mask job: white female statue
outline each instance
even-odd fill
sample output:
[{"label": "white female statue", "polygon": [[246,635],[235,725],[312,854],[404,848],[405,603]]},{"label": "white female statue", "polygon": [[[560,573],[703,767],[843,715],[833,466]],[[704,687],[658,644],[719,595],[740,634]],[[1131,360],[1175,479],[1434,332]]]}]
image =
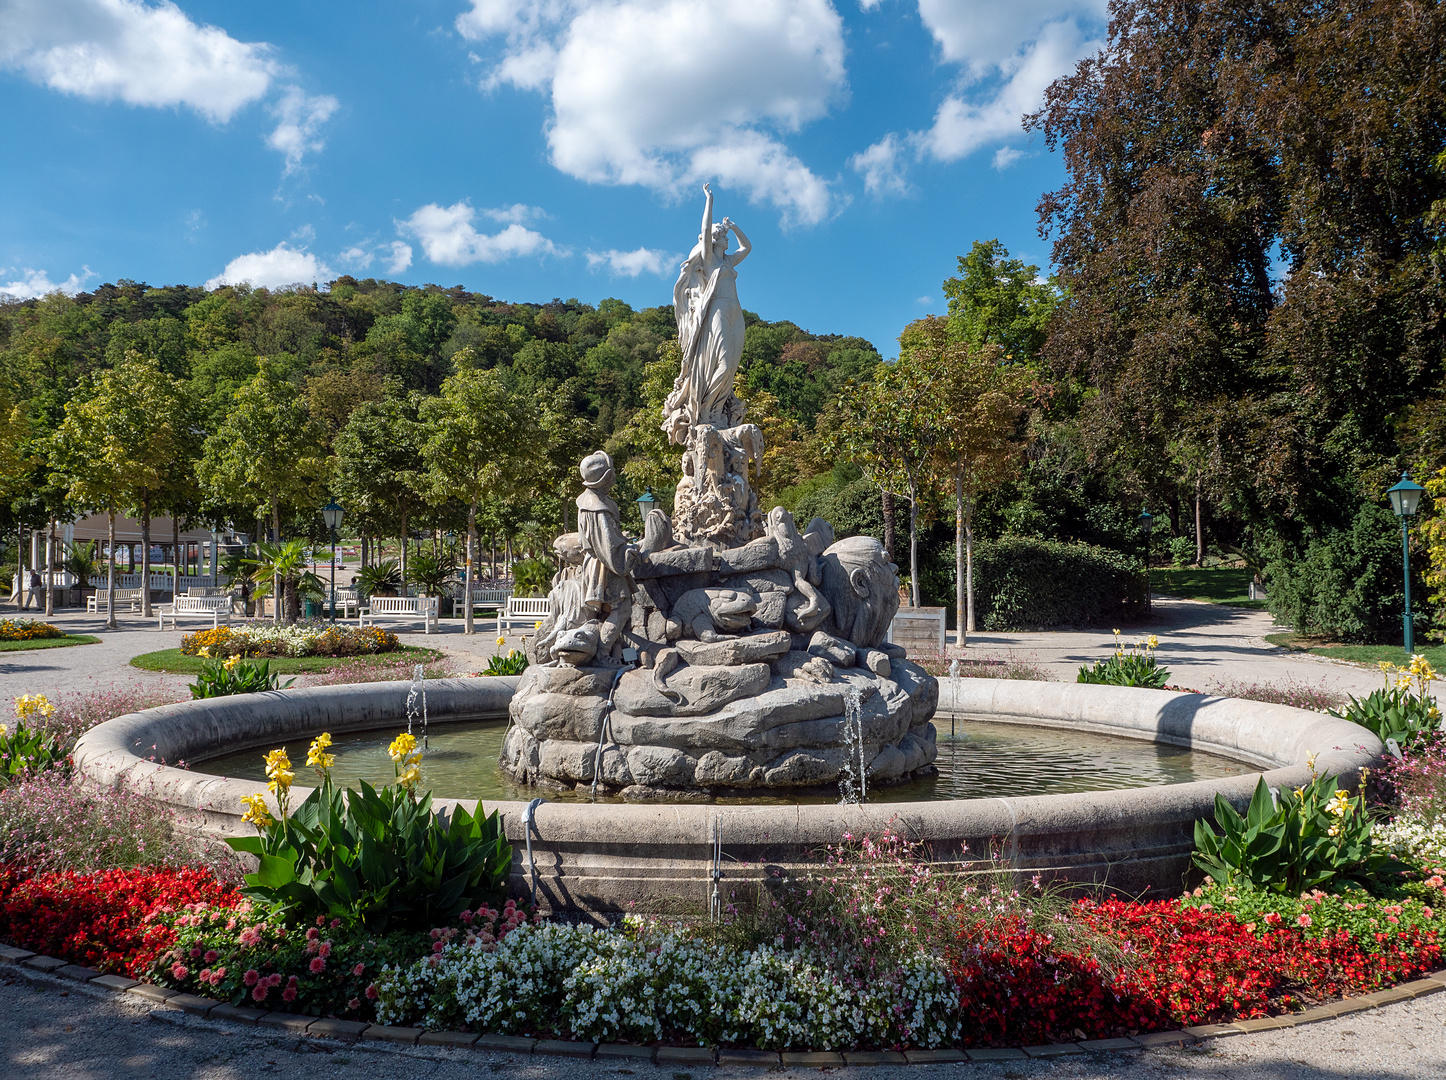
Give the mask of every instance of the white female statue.
[{"label": "white female statue", "polygon": [[[736,287],[736,268],[748,255],[752,247],[743,232],[727,217],[714,225],[711,184],[704,184],[705,207],[699,241],[681,267],[673,294],[682,358],[681,371],[664,406],[664,430],[673,444],[687,445],[691,428],[700,424],[726,429],[736,421],[739,409],[731,392],[744,345],[745,322]],[[738,238],[738,250],[730,255],[727,251],[729,230]]]}]

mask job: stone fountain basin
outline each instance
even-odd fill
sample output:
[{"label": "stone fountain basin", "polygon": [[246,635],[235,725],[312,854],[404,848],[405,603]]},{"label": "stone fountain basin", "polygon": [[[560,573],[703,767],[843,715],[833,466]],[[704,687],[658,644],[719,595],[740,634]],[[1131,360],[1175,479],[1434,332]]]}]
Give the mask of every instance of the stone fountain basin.
[{"label": "stone fountain basin", "polygon": [[[934,859],[967,870],[988,867],[990,858],[1028,878],[1102,884],[1130,895],[1176,895],[1191,876],[1194,821],[1212,817],[1216,794],[1243,809],[1261,773],[1272,788],[1292,789],[1309,781],[1312,754],[1318,771],[1354,786],[1361,768],[1376,766],[1385,752],[1380,740],[1364,728],[1325,714],[1254,701],[1133,688],[985,679],[941,679],[939,716],[1077,730],[1174,744],[1250,763],[1259,773],[1159,787],[1010,798],[855,805],[764,805],[543,803],[533,815],[531,867],[527,858],[523,802],[493,803],[514,846],[512,892],[522,897],[534,886],[542,908],[599,915],[652,904],[707,909],[712,888],[714,822],[723,839],[722,896],[747,902],[767,871],[788,873],[817,862],[819,850],[843,837],[891,829],[927,843]],[[179,703],[119,717],[86,732],[73,752],[76,772],[87,785],[128,788],[168,804],[185,827],[217,839],[251,832],[241,821],[241,798],[262,785],[176,766],[188,760],[252,747],[263,749],[325,730],[336,733],[403,727],[409,683],[387,682],[280,691]],[[517,678],[429,680],[426,690],[431,724],[505,718]],[[458,800],[436,799],[444,809]],[[309,790],[296,787],[295,802]]]}]

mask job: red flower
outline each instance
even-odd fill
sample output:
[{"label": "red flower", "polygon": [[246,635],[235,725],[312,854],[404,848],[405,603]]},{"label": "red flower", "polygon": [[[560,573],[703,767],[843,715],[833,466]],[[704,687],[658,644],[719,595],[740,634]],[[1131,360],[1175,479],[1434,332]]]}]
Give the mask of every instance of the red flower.
[{"label": "red flower", "polygon": [[318,974],[324,971],[326,967],[326,961],[322,957],[318,956],[310,960],[309,971],[314,974]]}]

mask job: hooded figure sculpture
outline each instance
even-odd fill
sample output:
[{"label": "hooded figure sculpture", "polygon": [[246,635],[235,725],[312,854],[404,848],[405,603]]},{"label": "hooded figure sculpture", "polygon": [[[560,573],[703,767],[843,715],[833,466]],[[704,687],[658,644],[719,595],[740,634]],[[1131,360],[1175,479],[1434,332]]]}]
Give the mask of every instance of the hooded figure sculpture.
[{"label": "hooded figure sculpture", "polygon": [[621,530],[618,506],[608,494],[615,483],[615,473],[609,454],[599,451],[583,459],[579,470],[585,491],[576,501],[578,512],[578,538],[583,554],[581,579],[583,605],[593,619],[600,623],[598,658],[612,656],[620,647],[621,633],[631,613],[631,593],[628,577],[638,557]]}]

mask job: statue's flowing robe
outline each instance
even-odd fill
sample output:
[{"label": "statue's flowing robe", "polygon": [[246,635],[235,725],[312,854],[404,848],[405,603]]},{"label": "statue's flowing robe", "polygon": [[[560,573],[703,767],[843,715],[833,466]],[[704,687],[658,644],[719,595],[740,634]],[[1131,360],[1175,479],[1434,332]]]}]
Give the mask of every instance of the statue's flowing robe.
[{"label": "statue's flowing robe", "polygon": [[579,542],[585,554],[582,571],[583,604],[588,608],[605,614],[618,602],[620,593],[626,595],[626,563],[627,541],[621,529],[617,504],[611,498],[586,490],[577,500]]},{"label": "statue's flowing robe", "polygon": [[690,427],[701,424],[722,425],[725,421],[724,406],[732,390],[733,379],[742,350],[745,325],[735,288],[730,288],[738,273],[726,258],[705,278],[701,268],[691,260],[685,264],[674,287],[674,305],[682,357],[680,373],[664,406],[664,429],[675,444],[685,444]]}]

